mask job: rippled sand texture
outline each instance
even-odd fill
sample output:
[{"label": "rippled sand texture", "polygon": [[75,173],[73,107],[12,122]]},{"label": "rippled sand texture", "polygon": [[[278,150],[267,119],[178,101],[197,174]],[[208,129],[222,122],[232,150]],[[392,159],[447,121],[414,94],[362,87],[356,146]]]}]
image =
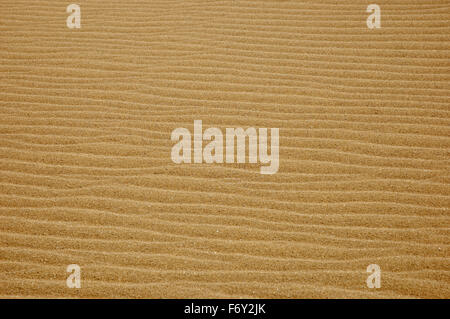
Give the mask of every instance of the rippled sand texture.
[{"label": "rippled sand texture", "polygon": [[[368,30],[366,7],[372,2],[357,0],[335,1],[79,1],[82,17],[80,31],[66,28],[66,7],[71,1],[0,1],[0,170],[0,297],[171,297],[357,298],[450,297],[450,213],[450,105],[449,0],[375,1],[381,6],[382,29]],[[201,119],[204,127],[280,127],[280,171],[274,175],[260,175],[260,164],[174,164],[171,160],[171,131],[178,127],[193,129],[193,120]],[[82,289],[66,288],[68,264],[81,265]],[[378,264],[382,271],[380,290],[366,287],[367,265]]]}]

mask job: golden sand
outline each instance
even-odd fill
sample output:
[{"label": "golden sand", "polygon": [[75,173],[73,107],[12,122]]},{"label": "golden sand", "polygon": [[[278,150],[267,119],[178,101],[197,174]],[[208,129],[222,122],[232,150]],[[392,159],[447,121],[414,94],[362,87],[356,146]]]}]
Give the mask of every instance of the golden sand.
[{"label": "golden sand", "polygon": [[[227,298],[231,297],[268,298],[450,298],[450,101],[450,2],[446,0],[374,0],[381,8],[381,29],[368,30],[366,8],[372,1],[353,0],[333,1],[119,1],[81,0],[81,29],[67,29],[67,1],[0,0],[0,297]],[[256,164],[174,164],[171,159],[171,131],[178,127],[192,128],[194,120],[202,120],[205,127],[280,127],[280,169],[275,175],[261,175]],[[81,265],[82,289],[69,289],[66,285],[68,264]],[[366,287],[367,265],[378,264],[382,270],[380,290]]]}]

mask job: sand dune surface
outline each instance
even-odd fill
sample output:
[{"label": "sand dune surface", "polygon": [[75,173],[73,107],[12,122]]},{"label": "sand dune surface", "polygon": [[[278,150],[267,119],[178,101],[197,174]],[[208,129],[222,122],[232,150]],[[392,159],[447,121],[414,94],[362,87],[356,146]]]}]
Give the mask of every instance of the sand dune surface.
[{"label": "sand dune surface", "polygon": [[[450,98],[450,2],[446,0],[376,0],[381,9],[381,29],[369,29],[366,24],[368,0],[323,1],[117,1],[80,1],[81,29],[69,29],[66,25],[68,1],[0,0],[0,297],[5,298],[426,298],[450,298]],[[194,120],[202,120],[204,128],[279,128],[279,171],[271,175],[260,174],[260,164],[175,164],[171,158],[171,131],[182,126],[192,131]],[[66,286],[68,264],[80,265],[82,289],[71,289]],[[381,270],[381,289],[369,289],[366,284],[369,264],[378,264]]]}]

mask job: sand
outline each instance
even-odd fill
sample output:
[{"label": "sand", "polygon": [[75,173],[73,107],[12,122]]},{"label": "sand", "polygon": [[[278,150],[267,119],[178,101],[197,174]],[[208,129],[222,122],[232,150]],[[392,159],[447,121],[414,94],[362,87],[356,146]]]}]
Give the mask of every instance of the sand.
[{"label": "sand", "polygon": [[[450,4],[449,0],[375,1],[381,8],[381,29],[368,30],[366,6],[373,2],[359,0],[331,1],[81,1],[81,29],[66,28],[66,7],[71,1],[0,0],[0,298],[197,298],[450,298],[450,107],[449,36]],[[192,129],[194,120],[203,120],[203,127],[251,127],[280,128],[280,169],[275,175],[260,175],[259,164],[174,164],[171,159],[171,132],[180,126]],[[381,289],[369,289],[366,284],[368,264],[378,264],[381,269]],[[68,264],[80,265],[82,289],[71,289],[66,286]]]}]

